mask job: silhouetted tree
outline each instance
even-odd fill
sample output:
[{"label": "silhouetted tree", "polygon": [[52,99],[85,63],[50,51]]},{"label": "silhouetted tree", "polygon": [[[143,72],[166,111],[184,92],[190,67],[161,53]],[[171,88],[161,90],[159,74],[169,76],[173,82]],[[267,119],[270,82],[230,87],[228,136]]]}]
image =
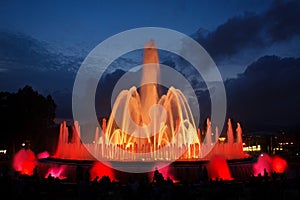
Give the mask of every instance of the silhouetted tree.
[{"label": "silhouetted tree", "polygon": [[0,92],[0,123],[2,131],[1,132],[1,138],[3,138],[3,141],[10,142],[14,141],[17,143],[26,140],[30,141],[32,145],[37,144],[43,145],[43,138],[46,138],[44,134],[46,129],[50,127],[54,124],[56,105],[54,101],[50,95],[46,96],[41,95],[30,86],[26,85],[24,88],[20,89],[15,93],[4,92]]}]

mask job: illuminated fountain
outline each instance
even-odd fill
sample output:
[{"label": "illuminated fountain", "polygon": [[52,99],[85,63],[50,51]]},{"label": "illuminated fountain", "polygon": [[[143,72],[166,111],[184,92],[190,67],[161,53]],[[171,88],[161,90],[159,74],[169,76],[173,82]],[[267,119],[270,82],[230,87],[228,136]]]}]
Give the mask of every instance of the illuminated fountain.
[{"label": "illuminated fountain", "polygon": [[287,169],[288,165],[286,160],[280,156],[278,155],[271,156],[265,153],[262,153],[258,158],[256,162],[253,166],[253,174],[254,176],[258,176],[259,174],[264,175],[265,169],[269,176],[272,172],[280,173],[284,173]]},{"label": "illuminated fountain", "polygon": [[212,157],[207,166],[208,176],[210,178],[213,180],[219,179],[226,180],[231,180],[233,179],[227,162],[224,156],[214,155],[216,156]]},{"label": "illuminated fountain", "polygon": [[12,165],[13,169],[23,175],[33,175],[35,167],[37,166],[38,162],[37,158],[35,154],[31,149],[27,148],[22,148],[14,155]]},{"label": "illuminated fountain", "polygon": [[143,72],[140,88],[132,87],[127,90],[121,91],[116,99],[110,116],[107,123],[105,119],[102,122],[102,129],[96,128],[95,133],[94,140],[89,143],[83,144],[80,139],[80,125],[75,121],[72,127],[72,136],[70,140],[68,128],[65,121],[60,126],[60,134],[57,149],[54,158],[77,160],[127,161],[179,160],[177,161],[209,160],[215,155],[221,155],[227,159],[241,159],[245,158],[242,146],[242,128],[238,122],[236,131],[233,130],[231,120],[228,120],[227,129],[227,141],[223,141],[219,140],[218,126],[214,131],[209,118],[206,122],[207,127],[205,132],[201,132],[200,128],[196,127],[191,109],[185,96],[180,90],[173,87],[168,88],[167,94],[159,96],[158,89],[159,69],[159,58],[155,43],[152,40],[145,45],[143,61]]}]

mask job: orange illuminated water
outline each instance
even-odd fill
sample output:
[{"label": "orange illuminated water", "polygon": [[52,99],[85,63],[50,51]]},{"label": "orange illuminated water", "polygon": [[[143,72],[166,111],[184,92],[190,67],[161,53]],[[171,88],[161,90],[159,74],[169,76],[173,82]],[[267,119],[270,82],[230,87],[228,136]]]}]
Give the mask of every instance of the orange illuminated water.
[{"label": "orange illuminated water", "polygon": [[[102,129],[96,128],[93,142],[84,144],[80,140],[80,125],[75,120],[72,130],[72,137],[69,141],[69,132],[65,122],[61,124],[58,144],[56,154],[52,157],[66,159],[89,160],[99,159],[111,161],[146,161],[161,160],[165,161],[174,160],[207,160],[211,158],[215,155],[222,155],[227,159],[239,159],[245,157],[242,145],[242,130],[240,124],[237,125],[237,131],[233,130],[230,118],[228,121],[227,141],[223,142],[219,142],[218,137],[219,135],[217,127],[212,127],[209,119],[207,119],[207,127],[206,132],[202,132],[195,124],[193,114],[187,100],[182,91],[173,87],[169,88],[165,95],[159,96],[157,83],[159,79],[159,70],[160,72],[158,52],[154,41],[152,40],[145,45],[143,60],[143,74],[141,78],[141,86],[138,88],[134,86],[128,89],[120,92],[115,101],[109,119],[102,122]],[[205,138],[202,142],[203,134]]]}]

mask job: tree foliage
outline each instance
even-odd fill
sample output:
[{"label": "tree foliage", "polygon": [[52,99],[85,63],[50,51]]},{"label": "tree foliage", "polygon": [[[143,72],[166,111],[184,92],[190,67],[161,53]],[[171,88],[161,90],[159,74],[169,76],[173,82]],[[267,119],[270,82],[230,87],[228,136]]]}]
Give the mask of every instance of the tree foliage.
[{"label": "tree foliage", "polygon": [[9,142],[13,140],[15,141],[28,140],[32,141],[34,143],[38,143],[41,138],[44,131],[48,128],[54,125],[54,121],[55,115],[56,105],[54,101],[50,95],[46,96],[41,95],[30,86],[26,85],[24,88],[20,89],[15,93],[4,92],[0,92],[0,114],[1,136],[3,140]]}]

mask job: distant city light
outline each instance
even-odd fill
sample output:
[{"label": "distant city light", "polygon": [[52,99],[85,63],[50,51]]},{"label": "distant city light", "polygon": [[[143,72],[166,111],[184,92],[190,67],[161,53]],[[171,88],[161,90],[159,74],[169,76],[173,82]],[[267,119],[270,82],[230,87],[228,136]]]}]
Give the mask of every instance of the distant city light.
[{"label": "distant city light", "polygon": [[2,149],[1,148],[0,153],[5,154],[7,153],[7,150],[6,149]]},{"label": "distant city light", "polygon": [[256,151],[261,151],[261,145],[256,145],[258,146],[255,145],[253,146],[251,146],[243,147],[243,151],[249,152]]}]

